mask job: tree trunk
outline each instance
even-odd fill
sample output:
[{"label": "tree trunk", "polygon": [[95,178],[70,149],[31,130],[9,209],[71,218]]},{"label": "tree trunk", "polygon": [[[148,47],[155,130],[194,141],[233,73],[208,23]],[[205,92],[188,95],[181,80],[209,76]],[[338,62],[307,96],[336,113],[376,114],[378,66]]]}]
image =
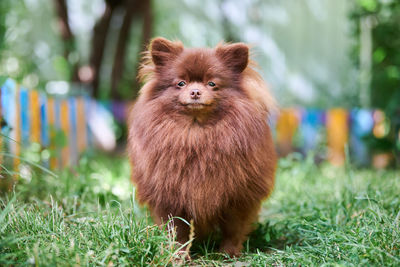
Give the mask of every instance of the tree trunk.
[{"label": "tree trunk", "polygon": [[[152,1],[150,0],[145,0],[144,2],[143,0],[141,12],[143,16],[142,37],[140,45],[141,49],[141,51],[146,51],[153,33],[153,21],[152,6]],[[132,87],[134,91],[136,96],[140,88],[140,85],[135,77],[134,81],[133,79]],[[140,53],[139,52],[136,62],[135,70],[137,71],[140,65],[141,61],[142,54]]]},{"label": "tree trunk", "polygon": [[113,13],[115,9],[115,5],[111,5],[110,3],[106,2],[106,7],[102,16],[98,21],[95,26],[93,30],[92,46],[91,51],[90,61],[90,65],[92,72],[92,79],[91,83],[94,97],[97,98],[99,97],[99,75],[101,66],[103,59],[107,36],[110,23]]},{"label": "tree trunk", "polygon": [[129,40],[132,21],[134,17],[135,13],[140,7],[137,1],[131,0],[126,2],[126,9],[122,25],[117,43],[116,52],[114,59],[111,77],[111,99],[120,99],[120,95],[118,91],[118,86],[123,74],[124,66],[125,61],[124,61],[126,53],[126,48]]},{"label": "tree trunk", "polygon": [[151,0],[144,0],[142,6],[143,21],[142,36],[142,48],[141,50],[143,51],[147,49],[147,46],[152,36],[153,20],[152,11]]},{"label": "tree trunk", "polygon": [[[69,22],[68,10],[66,0],[54,0],[55,5],[58,18],[58,21],[62,38],[64,43],[64,56],[67,61],[69,61],[69,55],[75,51],[75,39],[70,27]],[[79,66],[79,61],[72,67],[72,77],[69,78],[74,82],[81,82],[78,74]]]},{"label": "tree trunk", "polygon": [[68,19],[68,14],[67,5],[65,0],[54,0],[55,5],[57,13],[61,36],[63,40],[65,43],[64,52],[64,56],[67,57],[71,51],[72,46],[73,48],[74,37],[71,30]]},{"label": "tree trunk", "polygon": [[224,7],[223,7],[226,1],[227,0],[220,0],[219,3],[219,7],[222,20],[222,26],[223,30],[224,38],[226,42],[236,42],[240,41],[240,37],[239,39],[238,36],[234,31],[232,28],[232,24],[229,20],[225,10]]}]

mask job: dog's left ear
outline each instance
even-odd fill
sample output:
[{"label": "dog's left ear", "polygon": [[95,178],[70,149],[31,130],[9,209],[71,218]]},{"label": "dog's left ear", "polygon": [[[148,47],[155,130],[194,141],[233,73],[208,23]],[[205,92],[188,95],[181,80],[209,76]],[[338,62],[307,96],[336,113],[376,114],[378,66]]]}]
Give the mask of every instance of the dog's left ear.
[{"label": "dog's left ear", "polygon": [[248,63],[249,54],[249,50],[248,46],[242,43],[237,43],[235,44],[231,44],[218,46],[216,49],[216,55],[235,72],[240,73],[247,67]]}]

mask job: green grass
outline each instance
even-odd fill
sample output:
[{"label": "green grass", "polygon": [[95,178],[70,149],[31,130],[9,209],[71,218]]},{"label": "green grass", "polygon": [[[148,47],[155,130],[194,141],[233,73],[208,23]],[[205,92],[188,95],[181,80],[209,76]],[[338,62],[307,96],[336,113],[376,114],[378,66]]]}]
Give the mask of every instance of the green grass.
[{"label": "green grass", "polygon": [[[245,245],[243,257],[232,260],[216,252],[218,245],[210,241],[194,245],[191,264],[221,266],[241,263],[256,266],[272,265],[301,266],[323,265],[328,266],[400,266],[400,174],[399,170],[379,171],[365,169],[357,170],[348,165],[342,168],[324,165],[316,166],[310,159],[300,160],[293,157],[280,161],[275,190],[271,198],[265,202],[260,217],[260,222]],[[26,169],[12,193],[0,198],[0,265],[73,266],[103,266],[145,266],[150,265],[161,266],[183,263],[176,252],[178,247],[164,230],[154,226],[145,209],[138,206],[133,197],[133,188],[129,181],[129,164],[125,158],[109,158],[100,156],[93,159],[84,158],[75,170],[67,170],[54,177],[37,169],[30,173]]]}]

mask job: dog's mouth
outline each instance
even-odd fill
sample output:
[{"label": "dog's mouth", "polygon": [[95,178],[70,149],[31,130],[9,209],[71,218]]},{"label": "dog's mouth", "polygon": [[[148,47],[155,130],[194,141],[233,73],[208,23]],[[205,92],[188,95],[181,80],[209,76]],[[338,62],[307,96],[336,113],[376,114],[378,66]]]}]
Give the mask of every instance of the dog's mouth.
[{"label": "dog's mouth", "polygon": [[181,105],[186,107],[190,109],[201,109],[206,108],[211,106],[212,104],[196,102],[191,102],[187,103],[181,103]]}]

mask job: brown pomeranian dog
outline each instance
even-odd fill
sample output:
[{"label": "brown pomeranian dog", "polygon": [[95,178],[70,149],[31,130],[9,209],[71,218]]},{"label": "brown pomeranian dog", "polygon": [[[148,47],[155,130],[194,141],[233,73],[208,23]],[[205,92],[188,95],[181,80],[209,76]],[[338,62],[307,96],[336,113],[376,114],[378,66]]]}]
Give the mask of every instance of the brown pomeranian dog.
[{"label": "brown pomeranian dog", "polygon": [[[256,220],[262,202],[273,190],[276,157],[267,118],[275,103],[260,76],[250,67],[248,46],[241,43],[219,45],[215,48],[186,48],[179,42],[172,42],[163,38],[156,38],[151,43],[143,62],[139,77],[144,84],[139,97],[130,114],[129,137],[128,149],[132,166],[132,178],[137,187],[137,197],[140,203],[147,205],[156,224],[166,223],[171,217],[179,217],[189,221],[193,220],[196,238],[203,238],[219,228],[222,235],[220,250],[232,256],[239,255],[244,241],[251,230],[252,223]],[[182,245],[189,240],[190,227],[181,219],[173,218],[178,240]]]}]

